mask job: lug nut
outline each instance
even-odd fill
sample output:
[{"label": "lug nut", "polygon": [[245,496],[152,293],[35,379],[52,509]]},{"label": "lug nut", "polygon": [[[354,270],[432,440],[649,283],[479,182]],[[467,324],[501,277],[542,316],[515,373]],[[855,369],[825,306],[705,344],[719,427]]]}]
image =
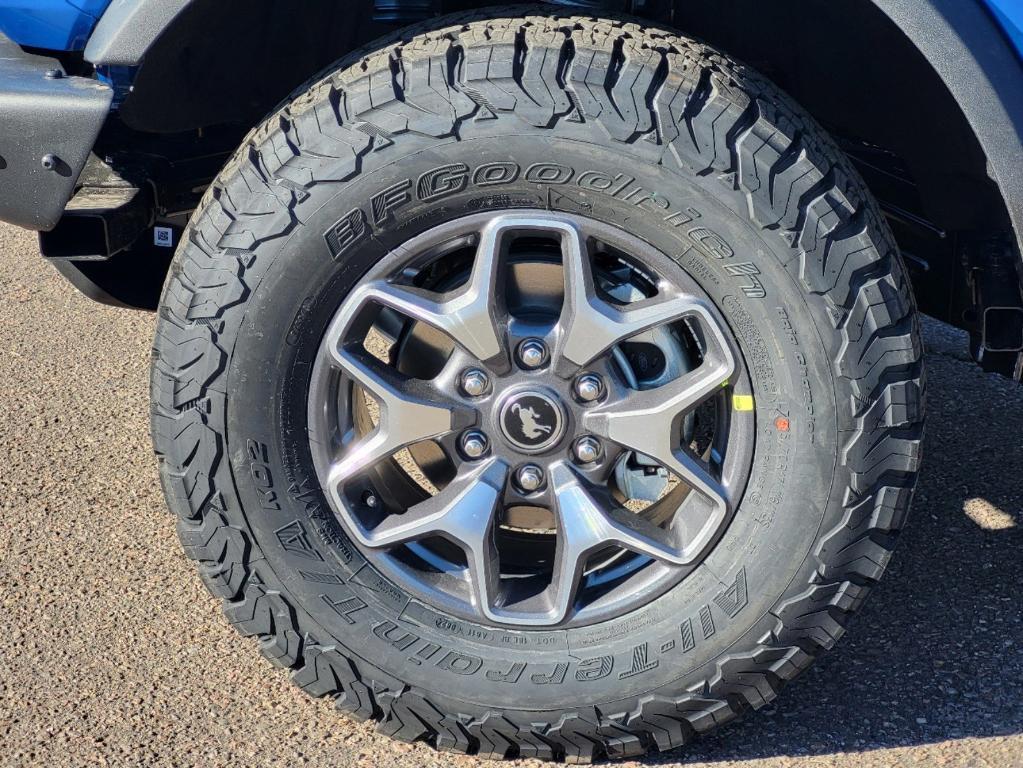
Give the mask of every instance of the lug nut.
[{"label": "lug nut", "polygon": [[522,467],[516,472],[515,481],[520,490],[526,493],[531,493],[537,491],[543,486],[544,480],[544,474],[541,468],[535,465],[530,464]]},{"label": "lug nut", "polygon": [[460,443],[461,450],[465,457],[471,460],[475,460],[481,458],[487,451],[489,447],[489,442],[487,436],[481,432],[476,430],[472,430],[463,434]]},{"label": "lug nut", "polygon": [[518,351],[518,356],[520,364],[527,369],[536,369],[542,366],[547,360],[547,348],[543,341],[536,339],[528,339],[520,344]]},{"label": "lug nut", "polygon": [[470,397],[478,397],[483,395],[489,387],[489,380],[487,376],[483,371],[476,369],[470,369],[463,374],[461,380],[461,387],[463,392]]},{"label": "lug nut", "polygon": [[589,464],[598,460],[602,454],[602,447],[600,443],[596,438],[587,436],[581,438],[576,441],[573,447],[573,452],[577,461],[582,464]]},{"label": "lug nut", "polygon": [[584,374],[576,380],[574,389],[575,393],[579,400],[587,403],[597,401],[603,394],[604,389],[603,382],[599,376],[595,374]]}]

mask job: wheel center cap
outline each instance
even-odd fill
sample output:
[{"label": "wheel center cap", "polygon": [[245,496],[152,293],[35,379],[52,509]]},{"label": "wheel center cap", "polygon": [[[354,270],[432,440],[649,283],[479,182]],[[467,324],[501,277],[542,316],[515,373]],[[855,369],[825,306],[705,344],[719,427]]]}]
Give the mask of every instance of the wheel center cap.
[{"label": "wheel center cap", "polygon": [[514,446],[526,452],[533,453],[541,452],[556,444],[561,439],[564,430],[565,418],[562,407],[554,397],[537,391],[527,391],[514,394],[503,403],[500,414],[500,425],[505,438]]}]

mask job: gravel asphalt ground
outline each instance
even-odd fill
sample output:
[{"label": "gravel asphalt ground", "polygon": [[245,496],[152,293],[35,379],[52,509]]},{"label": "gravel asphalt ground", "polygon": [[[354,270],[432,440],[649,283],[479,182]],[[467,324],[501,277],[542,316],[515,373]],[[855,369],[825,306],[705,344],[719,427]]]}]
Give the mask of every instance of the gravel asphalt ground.
[{"label": "gravel asphalt ground", "polygon": [[[481,765],[476,760],[435,754],[425,747],[396,744],[302,694],[231,629],[182,554],[160,492],[148,435],[147,380],[153,316],[101,307],[80,296],[40,259],[33,235],[0,227],[0,603],[5,631],[0,648],[0,765],[406,766]],[[1023,388],[981,372],[969,361],[961,334],[928,321],[929,415],[925,469],[911,522],[887,577],[839,648],[786,690],[775,705],[682,750],[650,758],[648,764],[734,766],[1023,766]]]}]

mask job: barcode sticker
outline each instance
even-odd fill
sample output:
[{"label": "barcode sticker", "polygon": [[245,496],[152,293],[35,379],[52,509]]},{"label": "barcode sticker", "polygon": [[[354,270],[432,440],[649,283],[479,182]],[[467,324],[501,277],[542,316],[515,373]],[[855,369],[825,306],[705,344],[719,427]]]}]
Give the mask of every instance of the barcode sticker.
[{"label": "barcode sticker", "polygon": [[159,247],[171,248],[173,245],[174,233],[172,228],[164,227],[154,227],[154,244]]}]

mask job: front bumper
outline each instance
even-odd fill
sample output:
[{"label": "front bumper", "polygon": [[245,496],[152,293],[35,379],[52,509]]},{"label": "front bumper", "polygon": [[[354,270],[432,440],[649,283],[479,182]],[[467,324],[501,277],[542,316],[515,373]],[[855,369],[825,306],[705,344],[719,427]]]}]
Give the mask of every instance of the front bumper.
[{"label": "front bumper", "polygon": [[29,229],[48,230],[57,225],[109,112],[113,98],[113,89],[92,79],[64,76],[56,60],[28,54],[5,36],[0,35],[0,219]]}]

